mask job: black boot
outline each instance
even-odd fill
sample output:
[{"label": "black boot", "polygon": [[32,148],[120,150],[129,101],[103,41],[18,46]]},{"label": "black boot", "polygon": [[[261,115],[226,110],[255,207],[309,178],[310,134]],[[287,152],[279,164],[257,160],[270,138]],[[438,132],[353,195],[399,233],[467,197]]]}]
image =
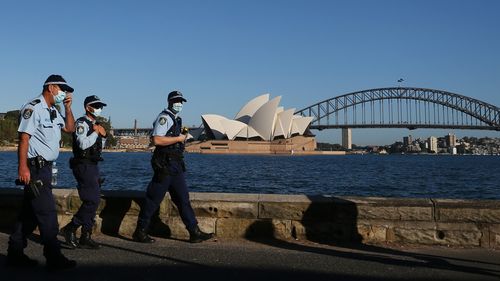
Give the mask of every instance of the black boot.
[{"label": "black boot", "polygon": [[91,237],[91,233],[90,231],[82,230],[81,236],[80,238],[78,247],[81,248],[88,249],[92,249],[96,250],[100,248],[102,246],[101,245],[94,241]]},{"label": "black boot", "polygon": [[70,260],[64,256],[60,253],[59,254],[51,256],[47,256],[46,264],[46,268],[50,271],[54,271],[61,270],[70,269],[76,267],[76,261],[72,260]]},{"label": "black boot", "polygon": [[189,242],[194,243],[199,243],[201,242],[212,238],[214,234],[212,233],[206,233],[200,230],[198,226],[191,230],[189,230],[190,237]]},{"label": "black boot", "polygon": [[6,258],[5,265],[8,267],[15,267],[30,268],[35,267],[38,265],[38,261],[30,258],[21,251],[8,251],[7,257]]},{"label": "black boot", "polygon": [[133,240],[137,242],[144,243],[152,243],[156,241],[148,235],[146,229],[138,227],[137,227],[133,234]]},{"label": "black boot", "polygon": [[78,226],[71,221],[70,223],[69,223],[60,230],[60,234],[64,236],[66,243],[71,249],[76,249],[74,248],[78,247],[78,243],[76,235],[76,231],[78,227]]}]

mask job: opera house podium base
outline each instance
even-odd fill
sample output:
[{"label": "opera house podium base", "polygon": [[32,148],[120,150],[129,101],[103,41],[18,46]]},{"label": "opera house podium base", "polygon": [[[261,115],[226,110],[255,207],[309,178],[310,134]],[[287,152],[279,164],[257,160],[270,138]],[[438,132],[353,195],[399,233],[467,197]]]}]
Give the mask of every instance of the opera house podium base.
[{"label": "opera house podium base", "polygon": [[209,140],[200,142],[198,141],[187,144],[186,149],[187,152],[196,153],[225,154],[231,154],[310,154],[316,150],[316,141],[314,137],[300,136],[296,136],[288,139],[282,139],[270,141],[252,140]]}]

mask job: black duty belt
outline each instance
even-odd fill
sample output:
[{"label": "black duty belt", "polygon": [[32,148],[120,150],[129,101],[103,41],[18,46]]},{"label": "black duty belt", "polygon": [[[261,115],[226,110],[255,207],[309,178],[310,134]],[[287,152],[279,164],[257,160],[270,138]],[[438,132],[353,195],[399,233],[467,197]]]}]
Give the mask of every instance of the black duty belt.
[{"label": "black duty belt", "polygon": [[52,165],[52,163],[54,162],[45,160],[42,156],[35,156],[37,157],[29,158],[28,159],[28,163],[31,167],[35,167],[39,169],[41,169],[46,166],[48,165]]}]

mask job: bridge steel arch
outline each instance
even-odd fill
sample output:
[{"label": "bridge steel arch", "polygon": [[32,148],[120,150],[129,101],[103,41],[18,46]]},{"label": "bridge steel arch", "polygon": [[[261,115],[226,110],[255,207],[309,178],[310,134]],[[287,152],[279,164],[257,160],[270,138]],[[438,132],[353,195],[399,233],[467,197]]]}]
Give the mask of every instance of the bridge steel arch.
[{"label": "bridge steel arch", "polygon": [[319,102],[296,112],[297,115],[314,117],[309,129],[356,128],[406,128],[410,129],[423,128],[440,128],[463,129],[493,130],[500,131],[500,108],[485,102],[465,96],[441,90],[409,87],[391,87],[389,88],[378,88],[349,93]]}]

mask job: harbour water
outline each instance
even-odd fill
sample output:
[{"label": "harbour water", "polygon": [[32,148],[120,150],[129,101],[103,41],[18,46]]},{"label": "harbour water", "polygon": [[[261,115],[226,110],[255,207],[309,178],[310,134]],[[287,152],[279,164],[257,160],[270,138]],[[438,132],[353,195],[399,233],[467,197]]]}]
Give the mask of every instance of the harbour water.
[{"label": "harbour water", "polygon": [[[393,155],[381,156],[376,155],[312,156],[216,155],[186,154],[187,174],[187,181],[191,191],[203,192],[256,193],[287,194],[319,194],[337,196],[371,196],[417,198],[496,199],[500,199],[500,156]],[[144,153],[104,153],[105,161],[101,163],[101,171],[105,181],[102,189],[113,190],[144,190],[153,175],[150,166],[150,153]],[[17,176],[17,156],[15,152],[0,152],[0,187],[14,187],[14,180]],[[58,160],[58,188],[76,188],[76,183],[67,164],[72,153],[62,152]]]}]

